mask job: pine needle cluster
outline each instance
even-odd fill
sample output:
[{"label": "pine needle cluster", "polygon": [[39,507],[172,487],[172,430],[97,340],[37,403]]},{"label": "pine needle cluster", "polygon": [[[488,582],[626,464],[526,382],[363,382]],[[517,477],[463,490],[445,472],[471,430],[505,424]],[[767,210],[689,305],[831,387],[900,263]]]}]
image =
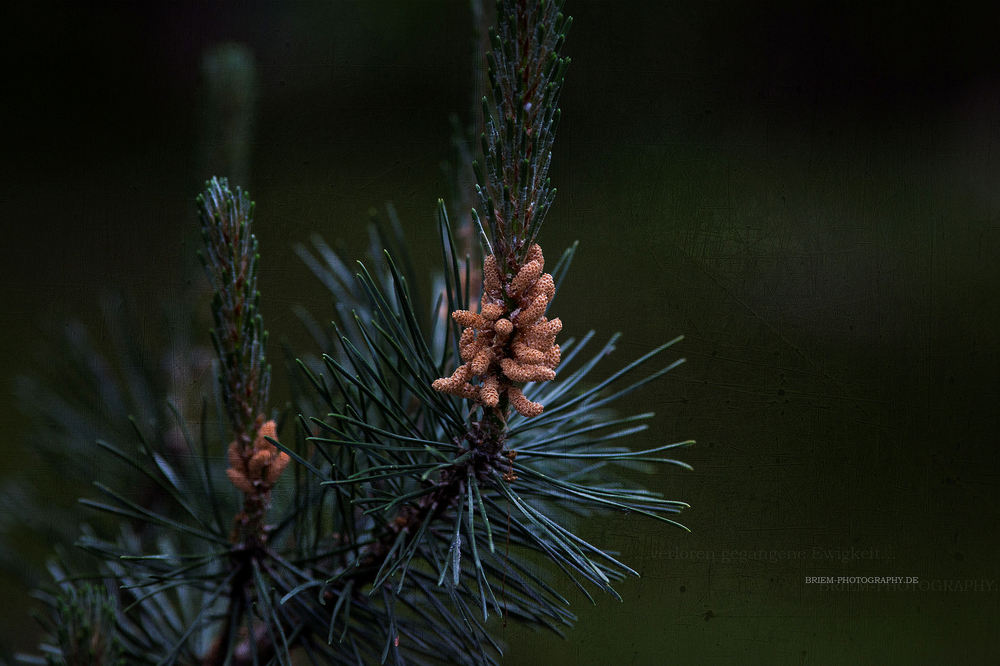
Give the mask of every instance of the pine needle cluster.
[{"label": "pine needle cluster", "polygon": [[175,423],[185,455],[171,457],[138,426],[130,449],[105,442],[101,446],[156,489],[157,502],[141,503],[120,490],[98,484],[102,498],[82,502],[118,520],[118,531],[87,529],[77,544],[91,556],[92,571],[63,564],[53,569],[59,590],[44,595],[55,627],[68,612],[74,619],[68,634],[55,632],[35,663],[79,663],[81,650],[99,650],[107,662],[171,664],[500,663],[499,622],[515,621],[561,633],[576,619],[549,578],[558,570],[589,600],[595,588],[619,599],[614,583],[635,572],[610,552],[578,535],[581,518],[621,511],[669,523],[686,504],[625,483],[621,469],[683,464],[668,454],[689,440],[633,452],[624,442],[647,427],[651,412],[630,413],[624,398],[682,362],[656,363],[676,338],[598,380],[593,369],[614,350],[617,336],[598,346],[593,332],[555,342],[564,324],[548,312],[577,247],[564,251],[548,272],[537,236],[556,193],[547,179],[567,61],[559,54],[571,22],[561,13],[562,1],[501,0],[487,58],[491,96],[484,99],[483,155],[474,165],[480,206],[471,215],[483,243],[482,283],[472,283],[470,260],[459,256],[444,202],[437,202],[443,267],[426,299],[399,224],[374,227],[372,258],[354,269],[319,239],[300,253],[336,303],[329,329],[303,315],[321,351],[292,361],[295,418],[270,408],[266,339],[256,284],[258,245],[251,229],[255,208],[247,195],[221,178],[210,181],[200,199],[204,267],[213,291],[211,335],[218,378],[216,431],[204,413],[197,428],[178,410]]}]

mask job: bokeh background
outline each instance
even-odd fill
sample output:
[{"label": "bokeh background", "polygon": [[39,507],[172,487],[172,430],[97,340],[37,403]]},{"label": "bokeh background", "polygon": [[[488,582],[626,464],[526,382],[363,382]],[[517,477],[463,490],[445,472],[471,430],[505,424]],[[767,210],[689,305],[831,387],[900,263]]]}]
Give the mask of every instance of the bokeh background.
[{"label": "bokeh background", "polygon": [[[582,525],[582,532],[621,552],[644,576],[620,586],[626,603],[572,597],[581,620],[565,641],[507,626],[508,664],[680,664],[997,663],[1000,610],[997,447],[1000,429],[1000,58],[996,46],[997,12],[972,3],[604,2],[571,1],[570,67],[551,176],[561,193],[540,238],[550,254],[578,239],[581,251],[559,294],[559,313],[570,333],[623,331],[622,361],[681,333],[685,365],[634,397],[636,408],[657,410],[653,431],[634,446],[695,438],[699,444],[684,454],[696,471],[669,470],[647,482],[694,507],[683,516],[691,535],[627,516]],[[16,409],[15,379],[56,360],[41,341],[73,318],[102,333],[98,299],[114,288],[150,317],[165,299],[197,283],[194,198],[210,167],[203,54],[223,42],[244,43],[256,60],[257,102],[245,182],[258,204],[263,309],[273,340],[308,342],[292,309],[301,303],[320,319],[331,304],[291,248],[315,232],[361,255],[369,208],[394,203],[418,257],[433,261],[435,200],[451,196],[451,114],[472,121],[473,19],[467,2],[17,3],[5,9],[2,172],[3,261],[0,265],[0,398],[4,425],[2,474],[58,491],[65,482],[26,458],[28,425]],[[2,577],[0,645],[25,650],[36,640],[23,581],[9,572]],[[804,582],[807,576],[919,576],[921,586],[830,589]],[[45,549],[25,544],[29,566],[41,566]],[[78,481],[100,475],[98,458],[79,468]]]}]

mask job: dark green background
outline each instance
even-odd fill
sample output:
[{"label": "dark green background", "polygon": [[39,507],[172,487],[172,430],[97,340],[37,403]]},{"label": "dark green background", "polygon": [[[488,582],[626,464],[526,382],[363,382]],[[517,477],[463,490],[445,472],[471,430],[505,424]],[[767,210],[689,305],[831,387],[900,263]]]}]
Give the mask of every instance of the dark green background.
[{"label": "dark green background", "polygon": [[[583,532],[623,553],[644,578],[621,585],[625,604],[572,597],[582,620],[566,642],[508,627],[509,664],[680,664],[997,663],[1000,569],[997,563],[1000,279],[1000,61],[996,47],[997,15],[952,2],[921,9],[901,3],[686,3],[571,2],[570,70],[551,176],[561,192],[540,239],[550,255],[579,238],[579,256],[561,290],[557,309],[568,333],[623,331],[622,362],[682,332],[685,366],[634,397],[635,410],[656,409],[654,430],[634,446],[697,438],[685,457],[696,471],[666,470],[649,484],[691,504],[688,535],[631,517],[596,522]],[[4,261],[0,264],[5,472],[52,484],[45,470],[18,465],[24,422],[13,406],[13,376],[30,372],[42,329],[72,316],[97,322],[97,296],[112,285],[148,309],[186,283],[195,220],[192,200],[205,176],[199,165],[199,59],[206,48],[226,39],[248,43],[259,61],[260,101],[249,186],[258,206],[264,316],[274,339],[305,340],[290,307],[302,302],[321,318],[328,302],[290,247],[315,232],[361,252],[367,209],[393,201],[419,254],[435,248],[434,201],[450,191],[438,164],[450,158],[448,114],[469,115],[471,18],[466,2],[252,3],[231,6],[168,2],[95,4],[66,1],[5,9],[2,199]],[[826,590],[803,582],[806,576],[920,576],[925,589]],[[31,644],[22,589],[6,579],[1,641],[22,648]],[[991,580],[992,592],[938,589],[955,580]]]}]

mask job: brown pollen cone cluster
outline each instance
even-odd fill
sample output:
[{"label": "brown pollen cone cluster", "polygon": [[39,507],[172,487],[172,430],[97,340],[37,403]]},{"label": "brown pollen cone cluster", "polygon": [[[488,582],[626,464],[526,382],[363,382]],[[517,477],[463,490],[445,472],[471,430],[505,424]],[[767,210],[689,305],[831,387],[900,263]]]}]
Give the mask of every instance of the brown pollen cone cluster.
[{"label": "brown pollen cone cluster", "polygon": [[270,420],[259,427],[251,449],[245,455],[236,441],[232,442],[228,449],[229,467],[226,471],[227,476],[236,488],[248,495],[269,490],[276,482],[289,462],[290,458],[287,453],[278,450],[266,437],[277,438],[276,421]]},{"label": "brown pollen cone cluster", "polygon": [[[450,377],[435,380],[431,386],[436,390],[470,399],[490,408],[497,408],[503,395],[517,412],[527,417],[538,416],[543,410],[543,405],[528,400],[516,383],[546,381],[553,380],[560,357],[560,348],[554,341],[562,326],[558,318],[548,320],[544,314],[556,290],[551,274],[543,273],[544,259],[540,245],[534,244],[530,249],[525,262],[508,284],[504,285],[495,256],[486,256],[483,268],[484,285],[480,313],[457,309],[451,317],[464,328],[459,343],[460,356],[463,362]],[[479,378],[478,386],[470,381]]]}]

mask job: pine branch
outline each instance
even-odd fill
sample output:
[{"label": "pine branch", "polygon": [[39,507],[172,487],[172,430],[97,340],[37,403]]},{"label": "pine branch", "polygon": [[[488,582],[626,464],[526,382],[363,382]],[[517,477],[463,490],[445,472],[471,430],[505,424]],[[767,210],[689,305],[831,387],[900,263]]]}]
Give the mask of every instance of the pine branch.
[{"label": "pine branch", "polygon": [[477,223],[489,230],[489,252],[495,255],[500,269],[512,277],[523,263],[555,196],[548,177],[552,146],[560,115],[558,100],[570,59],[560,57],[559,53],[572,21],[561,14],[562,1],[503,0],[497,4],[498,28],[489,32],[492,50],[487,56],[491,98],[482,98],[486,129],[481,139],[484,162],[473,162],[481,207],[476,217]]},{"label": "pine branch", "polygon": [[250,549],[260,547],[266,538],[264,520],[270,500],[271,490],[291,458],[270,443],[278,435],[274,421],[266,421],[266,408],[271,372],[265,354],[267,336],[258,307],[260,295],[257,291],[257,241],[251,230],[254,205],[246,194],[239,189],[233,194],[226,179],[214,179],[207,183],[205,192],[198,199],[205,250],[201,257],[214,291],[212,310],[215,326],[212,332],[212,340],[219,359],[219,380],[224,404],[230,420],[233,438],[228,450],[229,467],[226,474],[235,487],[244,493],[244,510],[237,517],[234,538]]},{"label": "pine branch", "polygon": [[236,439],[242,451],[248,449],[259,426],[257,418],[265,412],[270,380],[270,367],[266,364],[265,349],[267,335],[258,311],[259,297],[257,290],[257,241],[251,230],[254,206],[247,195],[239,189],[233,194],[226,179],[212,179],[198,200],[205,251],[200,256],[214,292],[212,307],[213,321],[212,340],[220,362],[219,379],[224,402]]},{"label": "pine branch", "polygon": [[[442,270],[430,299],[422,298],[401,228],[390,212],[391,229],[373,226],[371,260],[353,269],[320,240],[302,256],[330,291],[336,305],[330,332],[311,322],[323,357],[290,362],[298,374],[295,434],[281,439],[268,413],[269,364],[256,284],[257,242],[252,233],[253,205],[242,190],[231,191],[226,180],[211,180],[199,201],[205,250],[202,259],[214,291],[212,338],[218,358],[220,433],[190,433],[177,412],[186,449],[201,456],[205,465],[173,466],[157,442],[142,441],[136,454],[110,442],[101,447],[151,482],[163,496],[162,506],[148,507],[109,487],[98,486],[105,499],[84,504],[125,522],[113,540],[86,531],[78,545],[101,564],[94,576],[114,583],[114,631],[100,631],[118,641],[127,663],[292,664],[294,654],[313,663],[439,662],[442,656],[465,663],[497,664],[502,647],[487,624],[491,613],[559,633],[575,619],[531,554],[561,571],[588,599],[595,588],[619,599],[615,582],[637,573],[613,554],[577,535],[577,521],[602,513],[637,514],[671,524],[686,504],[621,482],[617,468],[685,464],[666,456],[683,441],[632,451],[621,443],[647,427],[652,413],[614,413],[621,399],[680,364],[680,360],[649,369],[676,340],[656,348],[598,382],[591,373],[614,349],[617,336],[595,351],[588,349],[593,334],[555,344],[563,323],[546,315],[575,249],[565,251],[548,274],[536,236],[554,195],[547,175],[566,63],[558,54],[569,25],[558,2],[501,1],[489,72],[493,103],[488,102],[483,166],[476,168],[486,251],[480,280],[461,259],[443,203],[439,202]],[[210,452],[228,443],[227,478],[242,496],[242,511],[216,492]],[[287,488],[272,504],[272,489],[292,459]],[[236,514],[236,528],[228,538],[222,516]],[[75,584],[74,576],[54,571],[61,586]]]}]

